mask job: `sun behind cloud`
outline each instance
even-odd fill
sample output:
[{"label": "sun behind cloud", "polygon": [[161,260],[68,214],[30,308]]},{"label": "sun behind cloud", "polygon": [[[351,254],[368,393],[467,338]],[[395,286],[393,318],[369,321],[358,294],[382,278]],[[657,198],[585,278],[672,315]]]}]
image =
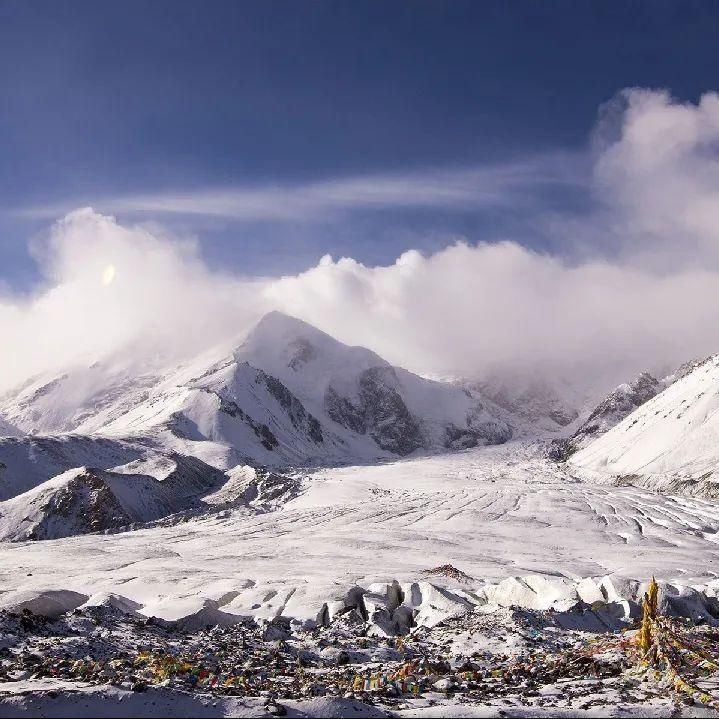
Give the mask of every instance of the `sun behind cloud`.
[{"label": "sun behind cloud", "polygon": [[111,264],[106,266],[103,272],[102,277],[102,283],[105,287],[109,285],[114,281],[116,274],[116,269],[114,265]]}]

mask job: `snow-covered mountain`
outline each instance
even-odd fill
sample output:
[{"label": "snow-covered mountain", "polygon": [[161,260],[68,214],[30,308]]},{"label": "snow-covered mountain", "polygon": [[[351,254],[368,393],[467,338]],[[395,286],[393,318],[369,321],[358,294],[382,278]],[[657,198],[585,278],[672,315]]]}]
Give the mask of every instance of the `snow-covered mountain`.
[{"label": "snow-covered mountain", "polygon": [[305,323],[274,311],[264,318],[235,353],[235,360],[259,367],[291,389],[310,411],[332,432],[348,441],[347,435],[357,435],[371,440],[370,449],[375,453],[377,448],[394,454],[405,455],[417,450],[451,449],[504,442],[512,436],[509,427],[488,410],[486,403],[468,391],[450,384],[425,379],[398,367],[394,367],[370,350],[345,345]]},{"label": "snow-covered mountain", "polygon": [[553,441],[551,455],[556,459],[565,459],[604,434],[645,403],[703,363],[705,359],[696,359],[684,363],[670,374],[659,380],[648,372],[643,372],[630,382],[620,384],[595,405],[589,414],[574,431],[571,436]]},{"label": "snow-covered mountain", "polygon": [[478,396],[450,384],[430,381],[393,366],[368,349],[347,346],[305,323],[277,312],[265,316],[234,352],[209,354],[183,366],[133,377],[126,371],[109,371],[97,366],[34,381],[8,397],[0,405],[3,417],[27,434],[78,434],[118,438],[151,437],[162,445],[195,455],[200,443],[215,443],[227,447],[223,461],[233,464],[242,457],[273,465],[403,455],[419,450],[427,451],[502,442],[512,435],[508,426],[491,414]]},{"label": "snow-covered mountain", "polygon": [[569,462],[573,469],[591,478],[637,483],[654,488],[713,497],[719,495],[719,355],[683,368],[672,376],[668,387],[645,402],[606,433],[570,457]]},{"label": "snow-covered mountain", "polygon": [[563,459],[577,451],[608,431],[639,407],[664,389],[673,381],[673,377],[662,380],[657,379],[647,372],[643,372],[637,377],[633,381],[619,385],[600,401],[570,437],[555,441],[553,453],[556,458]]},{"label": "snow-covered mountain", "polygon": [[[232,350],[220,348],[182,365],[137,368],[105,363],[69,370],[59,376],[34,378],[0,400],[0,414],[16,436],[0,438],[0,517],[5,517],[4,536],[59,536],[118,521],[146,521],[188,507],[207,491],[218,491],[219,474],[244,465],[286,468],[300,465],[341,464],[501,443],[510,439],[513,430],[479,394],[452,384],[429,380],[392,365],[365,348],[347,346],[302,321],[277,313],[270,313]],[[103,521],[85,524],[74,518],[59,529],[44,516],[70,504],[98,515],[97,501],[109,503]],[[189,493],[177,488],[170,478],[186,474],[189,461],[197,462],[213,486],[195,486]],[[130,511],[116,491],[124,483],[151,498],[152,511]],[[24,512],[32,529],[19,534],[7,523]]]}]

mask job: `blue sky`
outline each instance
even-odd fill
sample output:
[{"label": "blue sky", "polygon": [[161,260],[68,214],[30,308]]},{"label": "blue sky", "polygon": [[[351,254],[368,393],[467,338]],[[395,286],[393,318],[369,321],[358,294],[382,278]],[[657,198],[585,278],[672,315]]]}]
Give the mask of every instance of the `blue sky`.
[{"label": "blue sky", "polygon": [[67,210],[90,204],[125,221],[161,222],[177,233],[197,236],[208,264],[251,275],[298,272],[325,254],[348,255],[368,264],[387,263],[409,247],[432,252],[461,234],[473,242],[511,236],[534,248],[550,247],[555,240],[545,229],[553,213],[581,213],[586,205],[587,149],[599,107],[626,86],[667,88],[680,100],[696,101],[701,93],[717,88],[719,7],[707,2],[413,2],[273,2],[91,1],[56,2],[0,0],[0,281],[19,291],[33,286],[38,271],[28,251],[28,241]]}]

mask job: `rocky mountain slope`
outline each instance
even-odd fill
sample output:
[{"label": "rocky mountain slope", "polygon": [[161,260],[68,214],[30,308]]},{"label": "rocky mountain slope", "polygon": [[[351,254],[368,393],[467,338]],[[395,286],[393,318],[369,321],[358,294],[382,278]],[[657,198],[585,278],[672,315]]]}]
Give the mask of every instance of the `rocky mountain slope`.
[{"label": "rocky mountain slope", "polygon": [[664,389],[673,381],[673,376],[660,381],[647,372],[643,372],[631,382],[619,385],[596,405],[589,415],[569,437],[553,440],[550,453],[553,458],[560,460],[566,459],[581,448],[586,446],[616,425],[635,410]]},{"label": "rocky mountain slope", "polygon": [[619,385],[597,403],[586,418],[579,425],[569,437],[553,440],[550,455],[556,459],[563,460],[600,437],[645,403],[705,362],[705,359],[696,359],[684,363],[673,372],[659,380],[647,372],[640,373],[634,380]]}]

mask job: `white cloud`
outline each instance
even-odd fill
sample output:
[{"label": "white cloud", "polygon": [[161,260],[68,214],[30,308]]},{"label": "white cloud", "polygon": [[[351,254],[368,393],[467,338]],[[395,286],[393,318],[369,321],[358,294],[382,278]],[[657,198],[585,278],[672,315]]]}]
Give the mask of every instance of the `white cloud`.
[{"label": "white cloud", "polygon": [[624,108],[623,114],[611,113],[614,124],[620,122],[618,140],[602,148],[595,164],[594,181],[597,197],[606,204],[607,225],[616,236],[624,258],[661,268],[672,268],[675,264],[719,267],[719,96],[715,93],[706,93],[697,105],[674,102],[668,93],[636,89],[622,92],[614,102]]},{"label": "white cloud", "polygon": [[[120,353],[165,352],[184,356],[239,334],[265,311],[276,308],[301,317],[345,341],[371,347],[394,362],[418,371],[479,373],[502,364],[534,366],[583,376],[588,383],[615,381],[641,369],[668,366],[697,355],[719,351],[719,173],[716,156],[719,139],[719,96],[706,94],[697,105],[679,104],[662,92],[628,91],[620,97],[622,111],[609,112],[614,127],[600,126],[594,175],[597,208],[580,221],[554,221],[558,232],[573,235],[578,246],[592,238],[592,257],[542,255],[510,240],[496,244],[459,243],[427,257],[411,250],[386,267],[367,267],[354,260],[322,258],[317,265],[294,277],[254,280],[213,273],[201,261],[195,247],[142,228],[125,226],[89,210],[76,211],[59,222],[38,255],[47,277],[46,287],[30,298],[0,297],[0,329],[6,350],[0,359],[0,384],[6,387],[33,372]],[[342,205],[404,202],[401,184],[350,182],[322,189],[322,202]],[[447,195],[461,202],[465,185],[458,190],[449,184]],[[426,197],[440,197],[433,175]],[[417,198],[418,179],[410,194]]]},{"label": "white cloud", "polygon": [[[92,362],[118,353],[162,353],[179,356],[199,350],[229,332],[243,330],[243,319],[257,315],[252,310],[255,283],[208,272],[191,244],[178,242],[138,227],[126,228],[108,217],[83,209],[71,213],[55,225],[48,242],[35,249],[47,277],[46,286],[29,300],[0,297],[0,326],[6,350],[0,359],[0,386],[6,387],[34,373],[79,362]],[[110,282],[108,267],[114,268]]]}]

